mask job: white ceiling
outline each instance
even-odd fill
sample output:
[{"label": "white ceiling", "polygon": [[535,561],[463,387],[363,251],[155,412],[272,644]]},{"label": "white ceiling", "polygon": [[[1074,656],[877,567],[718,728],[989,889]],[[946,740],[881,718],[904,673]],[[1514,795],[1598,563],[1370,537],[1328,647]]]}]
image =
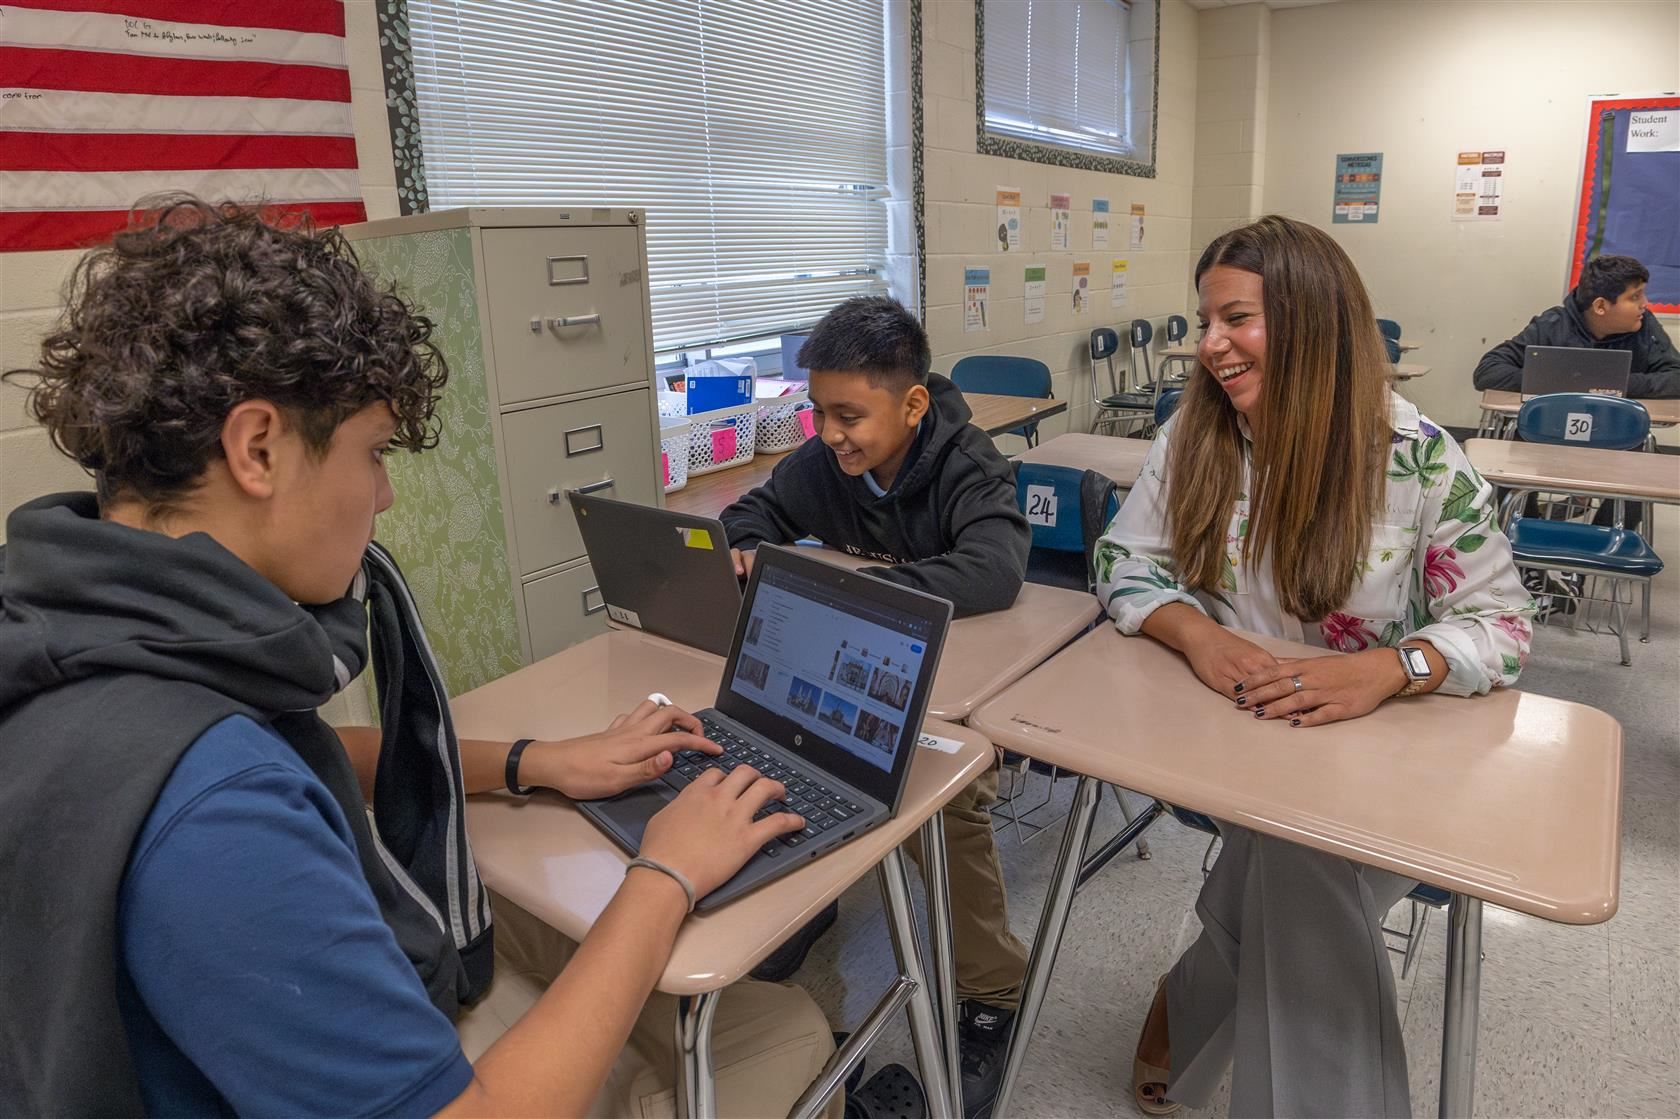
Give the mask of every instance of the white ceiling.
[{"label": "white ceiling", "polygon": [[1338,0],[1185,0],[1194,9],[1207,9],[1239,5],[1247,3],[1264,2],[1271,8],[1276,9],[1308,6],[1338,2]]}]

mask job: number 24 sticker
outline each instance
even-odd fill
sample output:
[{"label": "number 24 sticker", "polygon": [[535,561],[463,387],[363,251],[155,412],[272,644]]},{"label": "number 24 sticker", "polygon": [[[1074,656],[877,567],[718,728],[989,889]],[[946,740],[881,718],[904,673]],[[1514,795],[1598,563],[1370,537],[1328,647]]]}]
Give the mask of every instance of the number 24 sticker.
[{"label": "number 24 sticker", "polygon": [[1026,493],[1026,517],[1030,524],[1054,527],[1057,523],[1057,499],[1053,486],[1028,485]]}]

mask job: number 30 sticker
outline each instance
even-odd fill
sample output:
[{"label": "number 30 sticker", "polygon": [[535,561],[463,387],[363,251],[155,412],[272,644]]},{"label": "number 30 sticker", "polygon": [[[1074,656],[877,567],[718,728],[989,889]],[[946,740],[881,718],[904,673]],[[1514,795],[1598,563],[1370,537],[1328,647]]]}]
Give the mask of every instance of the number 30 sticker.
[{"label": "number 30 sticker", "polygon": [[1592,415],[1587,413],[1567,413],[1564,435],[1565,441],[1589,441],[1592,435],[1593,421]]},{"label": "number 30 sticker", "polygon": [[1053,487],[1029,485],[1026,492],[1026,517],[1031,524],[1053,527],[1057,524],[1057,498]]}]

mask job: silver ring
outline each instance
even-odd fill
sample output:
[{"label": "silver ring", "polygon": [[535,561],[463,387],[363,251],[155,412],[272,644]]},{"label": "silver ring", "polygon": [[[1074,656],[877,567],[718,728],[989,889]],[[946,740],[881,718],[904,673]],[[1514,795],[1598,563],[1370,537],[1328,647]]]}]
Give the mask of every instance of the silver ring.
[{"label": "silver ring", "polygon": [[1300,676],[1298,675],[1292,675],[1290,679],[1293,685],[1294,690],[1298,692],[1302,690],[1304,686]]}]

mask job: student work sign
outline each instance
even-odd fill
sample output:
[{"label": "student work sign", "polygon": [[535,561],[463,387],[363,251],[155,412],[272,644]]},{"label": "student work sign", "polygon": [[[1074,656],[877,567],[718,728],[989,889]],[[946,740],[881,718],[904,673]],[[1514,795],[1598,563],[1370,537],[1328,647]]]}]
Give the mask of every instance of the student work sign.
[{"label": "student work sign", "polygon": [[1382,153],[1337,154],[1335,180],[1333,194],[1333,223],[1339,224],[1352,222],[1377,223],[1383,158]]}]

